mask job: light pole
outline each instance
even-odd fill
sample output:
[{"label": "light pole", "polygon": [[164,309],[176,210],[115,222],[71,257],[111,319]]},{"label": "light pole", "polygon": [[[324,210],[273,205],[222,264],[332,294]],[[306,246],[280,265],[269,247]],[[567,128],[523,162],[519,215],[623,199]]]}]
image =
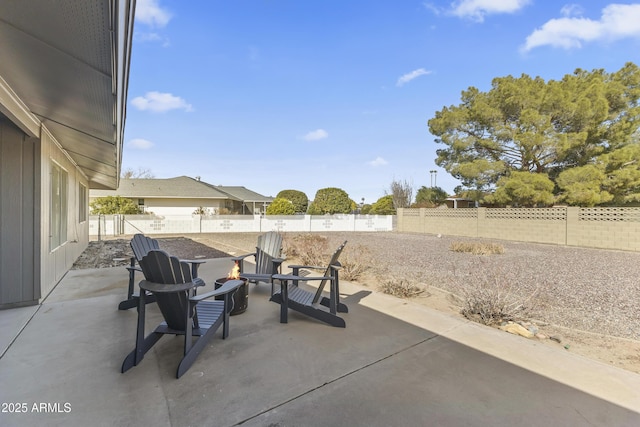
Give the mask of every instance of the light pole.
[{"label": "light pole", "polygon": [[433,188],[436,180],[437,174],[437,170],[430,170],[431,182],[431,188]]}]

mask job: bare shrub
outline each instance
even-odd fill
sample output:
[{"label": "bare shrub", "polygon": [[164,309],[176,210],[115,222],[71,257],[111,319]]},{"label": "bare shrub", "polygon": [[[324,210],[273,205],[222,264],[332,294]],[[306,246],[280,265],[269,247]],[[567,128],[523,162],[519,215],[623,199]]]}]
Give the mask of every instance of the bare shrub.
[{"label": "bare shrub", "polygon": [[458,294],[462,297],[463,307],[460,313],[469,319],[487,325],[495,325],[504,321],[515,320],[528,314],[534,307],[538,296],[539,286],[533,292],[518,292],[517,281],[502,271],[493,272],[488,269],[480,269],[473,272],[463,285],[459,285]]},{"label": "bare shrub", "polygon": [[283,240],[283,250],[287,257],[297,259],[304,265],[318,266],[322,266],[327,263],[329,258],[328,251],[328,241],[327,237],[315,234],[301,234],[291,237],[285,236]]},{"label": "bare shrub", "polygon": [[365,272],[370,269],[373,265],[372,255],[370,250],[366,247],[362,245],[357,245],[345,247],[343,254],[341,256],[341,262],[342,267],[340,270],[340,277],[348,281],[356,281]]},{"label": "bare shrub", "polygon": [[503,254],[505,251],[503,246],[499,244],[495,243],[475,242],[471,242],[457,241],[451,243],[450,248],[451,251],[458,252],[470,253],[476,255],[482,255]]},{"label": "bare shrub", "polygon": [[424,287],[419,286],[412,283],[408,279],[391,278],[383,280],[379,286],[379,290],[384,293],[401,298],[410,298],[417,297],[425,291]]}]

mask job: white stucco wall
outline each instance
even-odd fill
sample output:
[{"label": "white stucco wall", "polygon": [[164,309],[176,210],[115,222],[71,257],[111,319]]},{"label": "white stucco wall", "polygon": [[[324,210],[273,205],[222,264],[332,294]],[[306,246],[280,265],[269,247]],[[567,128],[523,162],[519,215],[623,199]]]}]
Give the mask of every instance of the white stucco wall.
[{"label": "white stucco wall", "polygon": [[[161,216],[172,215],[191,215],[200,207],[202,207],[209,210],[211,214],[215,214],[219,208],[224,207],[224,201],[220,200],[191,198],[144,198],[144,208],[145,212]],[[136,199],[133,201],[137,203]]]}]

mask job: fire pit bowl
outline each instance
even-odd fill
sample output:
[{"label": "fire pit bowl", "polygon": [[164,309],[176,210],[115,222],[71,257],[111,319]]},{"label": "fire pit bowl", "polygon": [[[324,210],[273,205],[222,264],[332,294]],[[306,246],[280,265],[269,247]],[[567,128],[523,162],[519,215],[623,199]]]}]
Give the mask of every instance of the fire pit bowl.
[{"label": "fire pit bowl", "polygon": [[[243,281],[243,285],[240,286],[234,293],[232,298],[233,304],[233,308],[230,312],[230,315],[234,315],[239,314],[245,312],[248,306],[248,293],[249,289],[248,282],[246,278],[241,277],[238,279]],[[231,280],[235,280],[227,277],[223,277],[225,278],[220,278],[215,281],[214,285],[216,289],[220,288],[226,281]],[[216,296],[215,299],[218,300],[223,300],[225,296]]]}]

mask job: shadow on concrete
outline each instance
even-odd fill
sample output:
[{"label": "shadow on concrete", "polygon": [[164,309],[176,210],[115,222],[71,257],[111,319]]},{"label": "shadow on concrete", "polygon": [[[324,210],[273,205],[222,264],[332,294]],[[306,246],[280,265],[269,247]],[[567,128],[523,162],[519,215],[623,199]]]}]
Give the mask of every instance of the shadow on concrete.
[{"label": "shadow on concrete", "polygon": [[[135,343],[136,310],[118,311],[116,306],[126,292],[127,275],[125,269],[106,269],[102,274],[87,269],[70,272],[41,306],[0,360],[0,401],[24,404],[25,413],[0,413],[0,426],[80,425],[229,426],[408,426],[431,425],[508,426],[519,425],[594,425],[611,426],[640,425],[638,395],[605,397],[612,384],[637,394],[640,377],[627,371],[626,384],[612,378],[621,373],[610,367],[534,346],[527,347],[523,357],[545,366],[555,364],[579,377],[583,368],[586,375],[600,379],[599,397],[570,385],[581,381],[559,376],[553,379],[499,358],[473,348],[454,336],[490,334],[484,341],[507,350],[515,343],[529,342],[503,333],[493,342],[494,331],[417,308],[407,303],[346,282],[341,285],[351,312],[344,315],[348,328],[334,328],[292,311],[287,324],[279,324],[279,306],[268,301],[269,286],[251,286],[248,311],[232,317],[230,338],[213,340],[182,379],[174,379],[184,341],[179,337],[164,337],[138,366],[121,375],[120,365]],[[209,260],[200,274],[209,284],[229,270],[229,259]],[[152,328],[162,319],[155,305],[148,305],[148,329]]]}]

